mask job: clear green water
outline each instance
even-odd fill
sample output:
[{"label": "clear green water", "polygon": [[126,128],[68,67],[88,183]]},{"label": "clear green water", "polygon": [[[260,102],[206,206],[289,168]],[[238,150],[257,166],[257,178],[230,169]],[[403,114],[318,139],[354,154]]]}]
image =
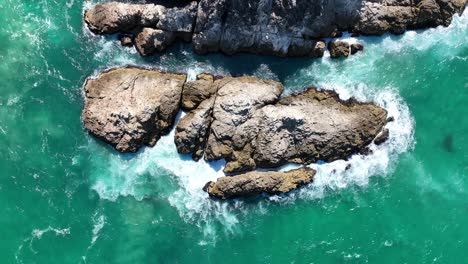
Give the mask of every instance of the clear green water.
[{"label": "clear green water", "polygon": [[[364,53],[342,61],[299,59],[284,59],[243,55],[232,57],[194,55],[188,46],[178,45],[162,56],[144,60],[129,49],[123,49],[112,39],[93,36],[84,29],[81,18],[83,7],[92,3],[78,0],[59,1],[1,0],[0,5],[0,173],[0,263],[333,263],[468,263],[468,257],[468,192],[468,14],[456,18],[451,27],[419,32],[409,32],[403,35],[361,39],[367,48]],[[375,101],[387,108],[397,120],[389,126],[393,136],[387,144],[374,150],[374,155],[367,158],[354,157],[352,171],[342,172],[347,163],[341,162],[313,166],[320,170],[315,183],[287,196],[221,203],[212,201],[200,190],[204,183],[219,176],[220,164],[195,163],[177,155],[170,136],[163,138],[154,149],[146,149],[135,155],[121,155],[89,136],[82,127],[80,116],[83,103],[81,87],[86,77],[106,68],[126,64],[146,65],[170,71],[188,71],[192,75],[202,71],[236,75],[249,74],[282,80],[290,93],[311,85],[337,90],[345,97],[352,96]]]}]

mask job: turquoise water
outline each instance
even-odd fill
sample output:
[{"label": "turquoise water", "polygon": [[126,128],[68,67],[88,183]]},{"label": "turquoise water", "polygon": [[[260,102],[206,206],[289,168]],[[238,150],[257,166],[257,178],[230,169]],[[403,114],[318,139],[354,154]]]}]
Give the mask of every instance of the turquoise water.
[{"label": "turquoise water", "polygon": [[[114,39],[94,36],[84,28],[81,20],[83,8],[93,3],[78,0],[58,1],[1,0],[0,5],[0,148],[0,263],[360,263],[468,263],[468,226],[464,223],[468,217],[468,106],[468,12],[456,18],[450,27],[379,38],[361,38],[366,48],[365,52],[345,60],[317,59],[285,59],[247,55],[228,57],[221,55],[195,56],[189,46],[177,45],[164,55],[142,60],[132,49],[122,48]],[[224,202],[211,201],[201,189],[205,182],[220,176],[222,164],[196,163],[177,155],[171,135],[165,137],[153,148],[147,148],[135,155],[122,155],[88,135],[81,125],[80,115],[83,104],[82,85],[87,77],[107,68],[128,64],[144,65],[168,71],[188,72],[192,77],[204,71],[228,75],[250,74],[283,81],[288,93],[312,86],[337,90],[343,98],[354,96],[364,100],[372,100],[387,108],[396,121],[389,125],[392,137],[389,142],[378,148],[374,146],[374,154],[368,157],[352,157],[352,170],[344,172],[345,163],[341,161],[314,167],[319,171],[315,183],[287,196],[266,197],[255,200]]]}]

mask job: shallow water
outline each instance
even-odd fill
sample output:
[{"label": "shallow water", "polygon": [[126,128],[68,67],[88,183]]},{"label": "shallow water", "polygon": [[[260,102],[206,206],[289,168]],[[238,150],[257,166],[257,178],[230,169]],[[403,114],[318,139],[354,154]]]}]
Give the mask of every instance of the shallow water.
[{"label": "shallow water", "polygon": [[[93,3],[74,0],[63,2],[50,0],[34,1],[2,0],[0,4],[0,76],[2,80],[0,92],[0,208],[0,257],[3,263],[227,263],[249,262],[272,263],[376,263],[462,263],[468,261],[468,228],[464,222],[468,215],[467,191],[468,187],[468,106],[468,12],[456,18],[450,27],[376,38],[359,38],[365,44],[365,51],[346,60],[314,59],[286,59],[248,55],[228,57],[222,55],[196,56],[188,45],[177,45],[165,54],[144,60],[131,49],[120,47],[115,38],[94,36],[84,28],[81,20],[83,8]],[[314,183],[288,195],[241,201],[219,202],[210,200],[200,188],[208,181],[220,176],[223,163],[196,163],[176,153],[172,134],[165,137],[153,148],[147,148],[134,155],[122,155],[87,134],[81,125],[80,115],[83,104],[82,85],[86,78],[104,69],[129,64],[143,65],[168,71],[188,72],[192,76],[205,71],[226,75],[246,74],[284,81],[288,94],[311,86],[337,90],[344,99],[353,96],[363,100],[371,100],[386,108],[396,121],[390,124],[391,140],[380,147],[373,146],[374,154],[368,157],[355,156],[351,159],[352,169],[345,172],[345,161],[312,166],[319,171]]]}]

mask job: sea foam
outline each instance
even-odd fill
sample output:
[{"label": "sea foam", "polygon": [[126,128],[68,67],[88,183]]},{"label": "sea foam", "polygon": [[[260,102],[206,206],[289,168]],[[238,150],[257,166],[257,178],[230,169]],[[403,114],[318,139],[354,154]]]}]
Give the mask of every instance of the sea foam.
[{"label": "sea foam", "polygon": [[[351,186],[359,186],[365,188],[372,176],[386,176],[391,174],[398,162],[399,155],[415,145],[413,136],[415,124],[408,106],[397,92],[402,87],[395,87],[392,82],[375,85],[384,73],[372,72],[373,66],[384,60],[385,56],[398,54],[409,49],[428,49],[438,45],[449,47],[458,44],[449,41],[452,35],[463,35],[465,42],[468,16],[466,11],[462,16],[454,16],[454,22],[447,28],[440,27],[420,32],[409,31],[400,36],[367,37],[355,38],[345,35],[343,39],[354,43],[359,41],[365,45],[365,51],[340,61],[332,60],[329,56],[311,61],[309,65],[295,72],[283,80],[286,86],[285,95],[300,91],[306,87],[313,86],[336,91],[343,100],[352,97],[362,101],[371,101],[386,109],[394,121],[386,125],[390,132],[390,139],[380,146],[370,145],[371,155],[354,155],[348,161],[340,160],[330,163],[309,165],[318,171],[314,182],[286,195],[268,197],[260,200],[277,203],[291,203],[298,199],[312,201]],[[95,153],[91,175],[92,187],[102,199],[115,200],[121,196],[132,196],[139,201],[150,195],[156,195],[168,201],[179,213],[181,218],[202,228],[207,236],[216,232],[214,223],[220,223],[229,231],[235,230],[242,216],[248,210],[266,213],[268,209],[263,202],[258,202],[254,209],[241,200],[223,202],[210,199],[202,189],[206,182],[215,180],[223,175],[224,161],[209,163],[204,161],[194,162],[190,157],[178,154],[174,142],[174,129],[169,135],[162,137],[154,148],[145,148],[133,155],[118,154],[89,136],[89,146],[91,153]],[[229,76],[229,69],[216,66],[205,60],[201,61],[189,49],[182,51],[184,62],[179,62],[169,54],[162,55],[157,59],[158,65],[153,65],[145,61],[142,65],[167,70],[182,69],[187,72],[189,79],[194,79],[197,73],[210,72]],[[120,66],[142,62],[137,55],[127,49],[118,49],[112,52],[105,39],[100,38],[95,49],[97,56],[105,62],[105,66]],[[170,177],[172,187],[160,194],[153,190],[144,187],[161,177]],[[270,79],[277,77],[266,62],[251,74]],[[291,169],[296,165],[286,165],[281,170]],[[202,244],[209,243],[203,239]]]}]

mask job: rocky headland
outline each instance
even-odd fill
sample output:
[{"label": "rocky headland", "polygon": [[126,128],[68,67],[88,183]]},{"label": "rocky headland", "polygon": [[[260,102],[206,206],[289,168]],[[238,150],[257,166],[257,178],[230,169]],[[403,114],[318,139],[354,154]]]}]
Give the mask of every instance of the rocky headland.
[{"label": "rocky headland", "polygon": [[[377,144],[382,144],[389,136],[385,126],[388,120],[386,110],[370,102],[359,102],[354,99],[341,100],[335,92],[309,88],[298,94],[283,96],[283,85],[279,82],[247,76],[239,77],[222,77],[209,74],[199,74],[196,80],[188,80],[185,74],[164,73],[153,70],[128,67],[106,71],[95,78],[88,79],[84,86],[86,100],[82,116],[84,124],[89,132],[113,146],[120,152],[134,152],[143,146],[152,146],[175,125],[175,143],[179,153],[191,155],[195,161],[203,157],[207,161],[226,160],[224,172],[233,175],[219,179],[216,183],[208,183],[205,189],[213,196],[224,199],[261,193],[276,193],[287,192],[311,181],[315,172],[311,169],[303,168],[289,172],[248,172],[260,168],[275,168],[288,163],[307,165],[319,161],[329,162],[340,159],[346,159],[355,154],[366,153],[369,145],[375,140]],[[175,118],[181,108],[188,112],[175,124]]]},{"label": "rocky headland", "polygon": [[[182,1],[182,6],[168,7],[155,1],[150,4],[140,4],[113,2],[98,4],[85,12],[84,19],[90,30],[97,34],[107,34],[122,33],[127,37],[121,42],[127,46],[132,42],[141,55],[147,56],[164,50],[178,39],[192,43],[194,50],[198,53],[222,52],[228,54],[243,52],[281,56],[299,56],[322,57],[326,48],[323,38],[332,38],[341,36],[343,32],[350,32],[356,35],[381,35],[387,32],[400,34],[407,30],[449,25],[454,14],[461,13],[466,6],[467,0],[323,0],[319,1],[301,0],[270,0],[266,1],[250,0],[214,0]],[[329,45],[329,48],[340,47],[334,57],[349,56],[354,48],[342,43],[337,45]]]}]

